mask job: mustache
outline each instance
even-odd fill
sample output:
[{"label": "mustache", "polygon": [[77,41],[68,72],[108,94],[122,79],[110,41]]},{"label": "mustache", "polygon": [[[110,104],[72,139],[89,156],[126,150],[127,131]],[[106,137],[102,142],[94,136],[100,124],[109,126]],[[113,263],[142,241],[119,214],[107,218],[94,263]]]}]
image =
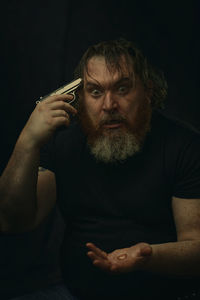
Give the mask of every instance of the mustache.
[{"label": "mustache", "polygon": [[99,126],[108,125],[106,124],[111,124],[119,122],[122,123],[126,123],[126,118],[120,114],[118,113],[109,113],[111,114],[104,115],[100,122],[99,121]]}]

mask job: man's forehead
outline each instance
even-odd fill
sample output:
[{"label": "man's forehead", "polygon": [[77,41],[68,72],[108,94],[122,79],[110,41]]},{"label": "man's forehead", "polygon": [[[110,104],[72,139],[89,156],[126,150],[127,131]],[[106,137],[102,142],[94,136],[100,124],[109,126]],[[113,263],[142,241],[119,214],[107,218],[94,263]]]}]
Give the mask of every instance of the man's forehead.
[{"label": "man's forehead", "polygon": [[119,59],[118,65],[118,69],[116,65],[107,64],[105,58],[102,56],[95,56],[91,58],[90,58],[84,71],[84,78],[85,80],[98,79],[107,77],[112,78],[115,80],[120,80],[118,79],[132,77],[133,73],[133,67],[127,64],[127,63],[123,57]]}]

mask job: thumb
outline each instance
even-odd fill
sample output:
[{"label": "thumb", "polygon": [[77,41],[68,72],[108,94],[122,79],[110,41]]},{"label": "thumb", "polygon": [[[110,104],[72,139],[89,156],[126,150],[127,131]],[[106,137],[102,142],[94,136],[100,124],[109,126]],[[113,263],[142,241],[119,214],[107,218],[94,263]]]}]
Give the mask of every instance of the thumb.
[{"label": "thumb", "polygon": [[150,245],[147,245],[143,246],[140,250],[140,255],[143,256],[150,256],[152,253],[152,247]]}]

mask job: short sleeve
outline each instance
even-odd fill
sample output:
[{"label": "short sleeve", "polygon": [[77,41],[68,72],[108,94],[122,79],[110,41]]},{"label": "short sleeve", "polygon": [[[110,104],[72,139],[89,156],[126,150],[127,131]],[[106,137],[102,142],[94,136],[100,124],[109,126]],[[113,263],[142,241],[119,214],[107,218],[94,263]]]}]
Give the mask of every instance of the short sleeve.
[{"label": "short sleeve", "polygon": [[187,144],[182,150],[177,158],[177,162],[175,176],[175,181],[173,193],[173,196],[181,198],[189,198],[200,199],[200,135],[196,134]]}]

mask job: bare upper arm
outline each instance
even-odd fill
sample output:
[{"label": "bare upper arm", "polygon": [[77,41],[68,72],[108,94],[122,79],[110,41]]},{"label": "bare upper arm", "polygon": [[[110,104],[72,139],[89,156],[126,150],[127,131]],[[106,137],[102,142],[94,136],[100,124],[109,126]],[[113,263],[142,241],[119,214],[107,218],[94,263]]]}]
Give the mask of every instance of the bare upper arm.
[{"label": "bare upper arm", "polygon": [[56,202],[56,185],[55,176],[53,172],[49,170],[41,168],[40,167],[38,172],[37,193],[37,209],[38,207],[35,226],[36,226],[49,214]]},{"label": "bare upper arm", "polygon": [[188,199],[173,197],[172,200],[172,207],[176,226],[177,234],[178,241],[191,240],[195,240],[200,239],[200,199]]}]

